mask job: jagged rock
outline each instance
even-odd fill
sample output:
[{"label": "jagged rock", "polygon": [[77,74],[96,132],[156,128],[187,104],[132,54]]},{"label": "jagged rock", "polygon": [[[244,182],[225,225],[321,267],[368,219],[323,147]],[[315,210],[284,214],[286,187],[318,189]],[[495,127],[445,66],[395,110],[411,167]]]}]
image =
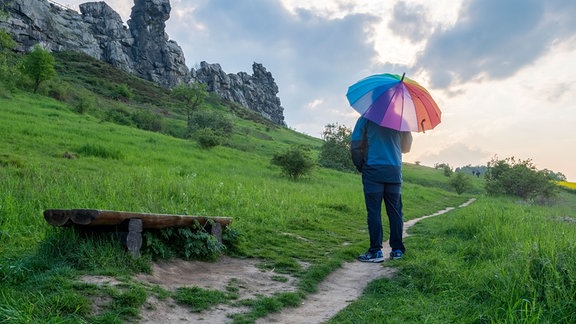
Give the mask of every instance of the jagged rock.
[{"label": "jagged rock", "polygon": [[271,73],[267,71],[265,67],[258,63],[252,63],[253,74],[249,75],[245,72],[240,72],[236,74],[226,74],[221,68],[220,64],[211,64],[202,61],[198,70],[192,69],[192,80],[207,84],[208,91],[215,92],[224,99],[238,103],[259,113],[266,118],[279,125],[285,125],[283,114],[283,109],[277,94],[279,90]]},{"label": "jagged rock", "polygon": [[171,9],[169,0],[136,0],[129,22],[130,29],[124,25],[119,14],[104,2],[90,2],[79,5],[81,15],[73,10],[64,8],[44,0],[12,0],[4,5],[9,7],[9,18],[4,27],[15,35],[15,39],[20,45],[19,50],[28,51],[39,42],[46,48],[56,51],[70,50],[82,52],[97,59],[107,62],[118,68],[166,87],[171,87],[182,81],[187,82],[190,76],[181,48],[174,42],[169,40],[164,30]]},{"label": "jagged rock", "polygon": [[67,50],[81,52],[110,64],[117,68],[145,79],[153,81],[164,87],[170,88],[182,82],[187,83],[198,81],[208,84],[209,91],[214,91],[225,99],[238,103],[257,112],[277,124],[284,125],[283,109],[277,96],[278,88],[271,74],[261,64],[253,63],[253,76],[243,72],[236,74],[225,74],[219,65],[203,63],[199,70],[188,70],[182,50],[178,44],[170,39],[165,32],[165,22],[169,19],[171,8],[169,0],[135,0],[127,27],[123,23],[120,15],[104,2],[89,2],[79,6],[81,13],[46,0],[2,0],[0,8],[8,13],[7,19],[0,19],[0,27],[11,33],[18,44],[17,51],[28,52],[39,42],[43,47],[53,51],[62,51]]},{"label": "jagged rock", "polygon": [[185,64],[183,52],[176,42],[169,40],[168,36],[165,32],[165,21],[169,20],[171,8],[169,0],[135,0],[130,19],[128,22],[132,36],[134,40],[134,44],[131,48],[134,60],[139,63],[136,67],[136,74],[162,85],[170,87],[189,80],[189,71]]}]

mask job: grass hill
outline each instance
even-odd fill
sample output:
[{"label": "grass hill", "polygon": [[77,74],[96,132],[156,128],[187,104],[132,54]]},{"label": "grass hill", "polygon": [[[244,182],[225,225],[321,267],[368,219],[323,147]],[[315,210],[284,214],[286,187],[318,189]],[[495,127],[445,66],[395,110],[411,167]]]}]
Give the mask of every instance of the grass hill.
[{"label": "grass hill", "polygon": [[[147,254],[132,260],[113,241],[85,239],[70,231],[51,227],[42,218],[43,210],[53,208],[87,208],[190,215],[229,216],[238,239],[234,248],[224,251],[232,256],[262,260],[262,269],[299,277],[298,292],[247,301],[248,312],[233,319],[238,323],[249,323],[271,311],[300,303],[333,270],[366,250],[368,242],[360,176],[317,167],[310,176],[292,182],[269,162],[274,154],[296,143],[319,150],[321,140],[273,125],[250,112],[210,96],[207,109],[222,111],[234,122],[234,131],[223,145],[204,150],[194,141],[179,136],[187,124],[178,106],[165,90],[115,70],[99,62],[69,53],[57,56],[59,76],[38,95],[16,91],[0,99],[0,322],[17,323],[47,322],[54,323],[109,323],[134,321],[146,297],[171,293],[135,284],[128,279],[136,273],[150,271],[152,257]],[[451,190],[442,171],[415,165],[404,165],[404,219],[417,218],[464,202],[474,195],[479,198],[474,205],[419,224],[407,242],[407,257],[394,265],[401,269],[397,279],[373,282],[363,297],[337,316],[333,323],[426,322],[574,322],[576,311],[576,250],[573,243],[575,195],[565,192],[559,205],[544,207],[519,204],[510,199],[483,197],[481,179],[473,179],[475,190],[459,196]],[[111,275],[136,286],[124,293],[88,290],[74,283],[76,278],[84,273]],[[160,132],[140,129],[129,120],[123,124],[117,114],[131,116],[142,110],[163,118],[165,124]],[[113,300],[107,308],[95,314],[90,307],[90,296]],[[129,89],[130,98],[120,95]]]}]

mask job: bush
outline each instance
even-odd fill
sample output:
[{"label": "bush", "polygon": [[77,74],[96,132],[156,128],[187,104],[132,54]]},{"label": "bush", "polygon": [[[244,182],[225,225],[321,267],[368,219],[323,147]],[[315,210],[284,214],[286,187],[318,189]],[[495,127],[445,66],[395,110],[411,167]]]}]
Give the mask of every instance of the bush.
[{"label": "bush", "polygon": [[3,29],[0,29],[0,97],[9,97],[10,93],[16,88],[16,82],[20,77],[18,69],[16,67],[20,65],[17,58],[12,51],[16,46],[18,44],[13,40],[11,35]]},{"label": "bush", "polygon": [[530,160],[520,160],[516,161],[513,157],[502,160],[494,158],[488,163],[488,167],[485,176],[487,193],[493,195],[509,195],[518,197],[540,203],[548,202],[557,196],[557,187],[550,176],[549,172],[537,170]]},{"label": "bush", "polygon": [[296,180],[302,176],[310,173],[312,170],[315,164],[310,155],[310,149],[302,146],[292,146],[284,152],[276,154],[272,157],[271,163],[281,167],[283,172],[289,177],[294,180]]},{"label": "bush", "polygon": [[154,113],[147,110],[141,110],[133,113],[131,117],[137,127],[140,129],[157,132],[161,132],[165,128],[164,123],[162,116]]},{"label": "bush", "polygon": [[231,136],[234,128],[233,122],[228,119],[225,115],[219,112],[212,110],[202,110],[194,113],[191,117],[189,126],[191,131],[195,131],[208,128],[212,130],[216,135],[226,138]]},{"label": "bush", "polygon": [[457,172],[455,176],[450,179],[449,183],[456,191],[459,195],[471,189],[472,187],[471,179],[462,172]]},{"label": "bush", "polygon": [[221,145],[223,140],[223,138],[216,133],[216,132],[209,128],[204,128],[197,131],[196,130],[195,136],[197,141],[200,145],[202,148],[207,149],[217,146]]},{"label": "bush", "polygon": [[85,94],[83,94],[78,96],[77,101],[75,108],[76,112],[81,113],[79,114],[84,114],[94,109],[95,105],[95,98],[91,95]]},{"label": "bush", "polygon": [[120,84],[115,87],[114,91],[113,96],[114,99],[122,101],[127,101],[133,98],[135,96],[134,95],[131,89],[125,84]]},{"label": "bush", "polygon": [[133,120],[131,115],[129,111],[128,112],[125,108],[119,107],[115,107],[106,111],[104,118],[105,121],[108,121],[117,124],[127,126],[133,126]]}]

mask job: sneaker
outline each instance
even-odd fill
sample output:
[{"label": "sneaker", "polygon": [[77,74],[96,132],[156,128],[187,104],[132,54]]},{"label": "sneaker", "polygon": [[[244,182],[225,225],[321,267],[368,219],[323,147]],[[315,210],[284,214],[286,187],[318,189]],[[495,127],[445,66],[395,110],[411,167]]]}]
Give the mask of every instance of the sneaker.
[{"label": "sneaker", "polygon": [[364,254],[359,256],[358,260],[362,262],[366,262],[379,263],[384,261],[384,259],[382,251],[378,250],[379,251],[373,252],[368,251]]},{"label": "sneaker", "polygon": [[404,253],[400,250],[393,250],[390,254],[390,258],[395,260],[398,259],[402,258],[403,254]]}]

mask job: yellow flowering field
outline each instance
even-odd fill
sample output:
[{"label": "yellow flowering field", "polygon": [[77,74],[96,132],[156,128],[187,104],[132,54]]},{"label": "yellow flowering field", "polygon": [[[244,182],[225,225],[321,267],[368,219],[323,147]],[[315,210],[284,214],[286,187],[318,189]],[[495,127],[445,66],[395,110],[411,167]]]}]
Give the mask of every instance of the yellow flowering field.
[{"label": "yellow flowering field", "polygon": [[574,190],[576,191],[576,182],[572,182],[560,181],[558,183],[559,186],[569,189]]}]

